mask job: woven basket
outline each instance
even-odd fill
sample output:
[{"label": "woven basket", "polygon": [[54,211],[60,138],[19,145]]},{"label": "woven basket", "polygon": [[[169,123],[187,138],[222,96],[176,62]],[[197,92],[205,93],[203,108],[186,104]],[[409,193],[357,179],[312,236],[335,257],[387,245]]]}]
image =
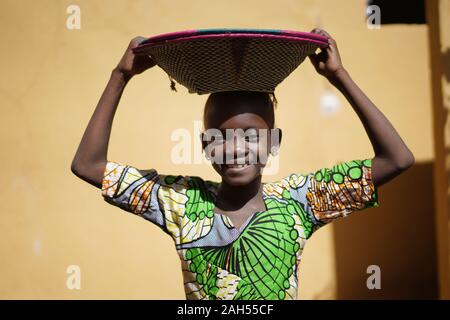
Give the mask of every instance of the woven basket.
[{"label": "woven basket", "polygon": [[328,46],[328,39],[316,34],[293,31],[254,29],[203,29],[169,33],[152,37],[142,42],[138,47],[133,50],[136,54],[147,54],[168,74],[171,81],[175,80],[187,88],[190,93],[204,94],[222,91],[237,91],[244,90],[249,91],[274,92],[276,87],[280,83],[300,65],[307,56],[315,52],[317,48],[323,48]]}]

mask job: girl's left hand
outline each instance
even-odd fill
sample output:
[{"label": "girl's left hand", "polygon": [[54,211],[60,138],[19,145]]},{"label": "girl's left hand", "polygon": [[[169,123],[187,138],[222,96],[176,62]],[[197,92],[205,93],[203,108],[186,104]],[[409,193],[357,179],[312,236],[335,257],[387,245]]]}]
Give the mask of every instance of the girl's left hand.
[{"label": "girl's left hand", "polygon": [[315,28],[310,32],[317,34],[327,37],[330,45],[326,48],[320,49],[321,53],[309,55],[309,59],[318,73],[323,76],[330,80],[337,75],[340,71],[344,70],[339,52],[337,46],[336,41],[325,31],[319,28]]},{"label": "girl's left hand", "polygon": [[149,56],[141,55],[137,55],[133,53],[132,49],[136,48],[140,43],[146,39],[146,38],[139,36],[134,38],[130,41],[129,45],[122,57],[116,68],[116,70],[120,72],[129,79],[135,75],[139,74],[150,68],[154,67],[156,64]]}]

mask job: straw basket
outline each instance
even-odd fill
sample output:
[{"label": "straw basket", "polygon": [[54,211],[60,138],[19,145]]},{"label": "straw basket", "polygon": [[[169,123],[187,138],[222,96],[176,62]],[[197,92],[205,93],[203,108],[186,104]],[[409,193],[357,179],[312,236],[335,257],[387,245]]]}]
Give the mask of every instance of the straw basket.
[{"label": "straw basket", "polygon": [[148,38],[132,51],[136,54],[147,54],[168,74],[174,90],[174,80],[186,87],[189,93],[205,94],[222,91],[238,91],[243,90],[250,91],[271,92],[303,62],[308,55],[312,54],[319,48],[328,47],[328,38],[316,34],[294,31],[258,29],[202,29],[168,33]]}]

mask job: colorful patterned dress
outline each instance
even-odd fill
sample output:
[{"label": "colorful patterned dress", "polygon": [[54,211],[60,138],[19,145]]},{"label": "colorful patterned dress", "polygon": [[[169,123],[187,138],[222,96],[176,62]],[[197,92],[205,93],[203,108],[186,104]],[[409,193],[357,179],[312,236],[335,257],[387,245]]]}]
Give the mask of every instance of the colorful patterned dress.
[{"label": "colorful patterned dress", "polygon": [[263,184],[263,194],[266,210],[254,213],[238,230],[227,216],[214,212],[218,183],[195,176],[163,175],[153,169],[143,170],[108,160],[105,170],[102,185],[102,195],[107,202],[139,216],[157,225],[172,238],[181,261],[186,298],[195,300],[206,299],[242,299],[249,300],[296,299],[298,284],[297,270],[305,243],[317,229],[336,218],[345,216],[354,211],[378,206],[378,191],[372,181],[372,158],[345,162],[307,174],[293,173],[278,181]]}]

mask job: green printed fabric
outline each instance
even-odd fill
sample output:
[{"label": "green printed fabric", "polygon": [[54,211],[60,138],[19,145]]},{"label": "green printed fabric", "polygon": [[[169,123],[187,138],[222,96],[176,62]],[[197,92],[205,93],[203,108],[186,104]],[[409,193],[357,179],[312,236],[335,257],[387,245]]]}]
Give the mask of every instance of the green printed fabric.
[{"label": "green printed fabric", "polygon": [[155,169],[142,170],[116,162],[108,161],[103,178],[102,195],[107,202],[140,216],[156,225],[172,238],[181,261],[186,298],[195,300],[210,299],[280,300],[297,298],[298,268],[302,252],[306,242],[317,229],[336,218],[345,216],[355,211],[378,206],[378,191],[372,181],[372,159],[350,161],[327,168],[323,168],[307,174],[293,173],[278,181],[263,184],[263,198],[266,210],[253,213],[241,227],[236,228],[227,216],[215,212],[215,202],[219,183],[193,176],[160,175]]}]

